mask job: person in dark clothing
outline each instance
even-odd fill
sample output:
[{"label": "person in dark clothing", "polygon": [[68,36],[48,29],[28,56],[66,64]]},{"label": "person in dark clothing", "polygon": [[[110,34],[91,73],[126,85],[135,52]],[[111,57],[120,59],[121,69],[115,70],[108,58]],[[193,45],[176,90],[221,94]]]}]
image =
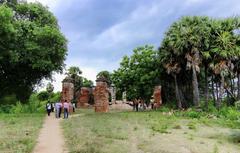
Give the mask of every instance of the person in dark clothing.
[{"label": "person in dark clothing", "polygon": [[51,112],[54,112],[54,107],[52,102],[51,105]]},{"label": "person in dark clothing", "polygon": [[138,113],[139,104],[139,100],[138,99],[134,99],[133,103],[134,107],[134,108]]},{"label": "person in dark clothing", "polygon": [[50,102],[48,100],[48,103],[46,105],[46,110],[49,117],[52,109],[52,106]]}]

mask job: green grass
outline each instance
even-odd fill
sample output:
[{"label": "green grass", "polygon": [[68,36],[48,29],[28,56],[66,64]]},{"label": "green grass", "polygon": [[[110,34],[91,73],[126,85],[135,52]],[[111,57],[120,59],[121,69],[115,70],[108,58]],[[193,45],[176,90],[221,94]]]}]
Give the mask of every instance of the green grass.
[{"label": "green grass", "polygon": [[35,145],[39,130],[42,126],[43,120],[44,115],[40,114],[0,114],[0,152],[7,153],[30,153]]},{"label": "green grass", "polygon": [[216,152],[216,148],[217,148],[226,152],[235,152],[239,150],[239,139],[240,129],[231,129],[236,126],[235,121],[228,121],[235,126],[223,124],[223,119],[219,119],[203,118],[200,114],[200,116],[190,112],[191,117],[182,115],[171,115],[159,111],[141,112],[121,112],[99,113],[94,113],[93,110],[85,109],[77,110],[77,114],[76,116],[62,122],[63,127],[66,140],[70,153],[118,153],[133,152],[131,153],[140,152],[163,152],[168,153],[176,151],[180,152],[184,152],[187,150],[183,150],[185,145],[189,151],[197,153],[204,152]]}]

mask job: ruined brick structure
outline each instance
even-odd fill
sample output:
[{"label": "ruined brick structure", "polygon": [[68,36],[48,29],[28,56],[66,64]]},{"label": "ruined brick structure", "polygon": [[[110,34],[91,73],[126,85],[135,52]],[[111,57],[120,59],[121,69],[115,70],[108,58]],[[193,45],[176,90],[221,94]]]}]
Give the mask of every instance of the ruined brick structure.
[{"label": "ruined brick structure", "polygon": [[161,89],[161,86],[155,86],[153,95],[154,99],[155,107],[158,108],[162,105]]},{"label": "ruined brick structure", "polygon": [[[66,77],[62,82],[62,87],[61,100],[62,104],[66,99],[67,101],[68,102],[72,102],[72,101],[74,97],[74,84],[72,83],[72,79],[70,77]],[[72,108],[70,108],[70,113],[72,110]]]},{"label": "ruined brick structure", "polygon": [[100,78],[99,77],[96,81],[96,86],[93,93],[94,95],[94,99],[95,105],[94,103],[95,108],[95,112],[108,112],[109,110],[109,93],[107,83],[104,79]]},{"label": "ruined brick structure", "polygon": [[90,89],[86,87],[82,87],[80,91],[80,93],[78,97],[77,107],[80,108],[87,108],[89,106],[88,102],[89,104],[90,96]]}]

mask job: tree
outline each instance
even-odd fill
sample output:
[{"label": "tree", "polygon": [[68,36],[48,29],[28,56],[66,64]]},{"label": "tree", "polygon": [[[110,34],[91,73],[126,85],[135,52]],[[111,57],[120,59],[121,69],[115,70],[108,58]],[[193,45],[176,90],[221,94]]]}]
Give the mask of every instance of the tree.
[{"label": "tree", "polygon": [[73,66],[69,68],[67,73],[66,73],[68,77],[72,78],[74,86],[74,90],[75,92],[79,90],[82,86],[83,82],[82,72],[79,67]]},{"label": "tree", "polygon": [[65,74],[67,75],[65,79],[70,78],[72,79],[72,83],[74,84],[74,93],[73,97],[74,95],[73,99],[76,103],[77,99],[77,95],[78,95],[77,93],[81,88],[83,85],[83,77],[81,76],[82,74],[82,72],[79,67],[73,66],[72,66],[67,70],[69,71]]},{"label": "tree", "polygon": [[111,73],[110,72],[105,70],[106,71],[102,71],[97,74],[97,79],[100,78],[105,78],[103,79],[107,82],[108,86],[111,86],[112,82],[111,77]]},{"label": "tree", "polygon": [[93,86],[93,82],[92,81],[87,79],[88,78],[83,78],[83,85],[81,86],[85,87],[89,87],[89,88]]},{"label": "tree", "polygon": [[38,100],[43,101],[50,99],[49,98],[49,93],[47,91],[43,91],[39,93],[38,94],[37,96]]},{"label": "tree", "polygon": [[120,64],[120,68],[113,73],[113,82],[120,91],[127,91],[127,95],[128,99],[132,100],[137,99],[141,99],[145,101],[146,102],[148,102],[152,95],[154,86],[157,85],[155,80],[159,77],[159,73],[157,67],[157,54],[156,50],[154,50],[153,46],[145,45],[146,46],[137,47],[137,48],[133,50],[133,54],[129,57],[128,56],[124,56],[121,63]]},{"label": "tree", "polygon": [[[220,88],[219,97],[216,104],[218,108],[220,108],[223,97],[224,91],[227,87],[226,83],[226,79],[230,77],[232,75],[234,68],[233,61],[236,61],[236,59],[239,59],[240,54],[239,50],[240,51],[239,47],[236,43],[237,40],[233,33],[233,31],[237,27],[235,27],[234,23],[236,19],[234,18],[228,18],[230,19],[218,20],[214,21],[213,36],[215,37],[213,40],[213,44],[211,48],[211,53],[214,57],[210,65],[215,75],[219,76],[220,78]],[[233,93],[229,92],[233,97],[234,99]]]},{"label": "tree", "polygon": [[58,72],[62,72],[67,49],[66,40],[62,33],[60,31],[56,19],[51,12],[49,12],[47,8],[38,3],[12,3],[8,5],[10,1],[0,6],[0,51],[1,49],[0,58],[0,86],[2,90],[0,97],[2,97],[6,95],[15,94],[19,100],[24,101],[30,96],[36,84],[40,83],[43,78],[51,78],[52,71]]},{"label": "tree", "polygon": [[201,65],[203,59],[202,55],[205,50],[209,48],[209,40],[208,35],[210,34],[211,28],[210,29],[209,25],[211,22],[208,17],[199,17],[196,16],[192,17],[184,17],[172,25],[166,34],[164,42],[165,41],[166,42],[164,48],[168,48],[169,51],[170,49],[171,54],[172,55],[168,57],[173,57],[179,60],[176,61],[181,61],[181,66],[185,66],[180,68],[190,70],[192,71],[192,76],[193,98],[193,102],[195,106],[199,106],[200,97],[199,94],[198,79],[197,75],[200,71],[200,63]]}]

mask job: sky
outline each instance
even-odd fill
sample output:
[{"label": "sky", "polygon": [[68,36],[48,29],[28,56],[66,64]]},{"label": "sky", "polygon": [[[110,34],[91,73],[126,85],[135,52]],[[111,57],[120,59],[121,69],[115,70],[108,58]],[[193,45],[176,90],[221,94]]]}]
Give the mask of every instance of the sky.
[{"label": "sky", "polygon": [[[83,72],[83,76],[95,82],[97,73],[103,70],[107,70],[111,72],[117,69],[121,60],[124,55],[131,55],[134,48],[147,44],[154,45],[156,49],[159,47],[166,31],[173,22],[178,20],[183,16],[203,15],[215,18],[223,18],[240,15],[240,0],[26,0],[29,2],[33,2],[37,1],[48,7],[51,12],[55,15],[62,32],[68,40],[68,54],[65,62],[66,66],[66,69],[71,66],[78,66]],[[61,91],[61,82],[65,75],[57,74],[53,74],[53,83],[55,91]],[[40,89],[46,89],[43,85]],[[50,82],[45,80],[44,83]]]}]

